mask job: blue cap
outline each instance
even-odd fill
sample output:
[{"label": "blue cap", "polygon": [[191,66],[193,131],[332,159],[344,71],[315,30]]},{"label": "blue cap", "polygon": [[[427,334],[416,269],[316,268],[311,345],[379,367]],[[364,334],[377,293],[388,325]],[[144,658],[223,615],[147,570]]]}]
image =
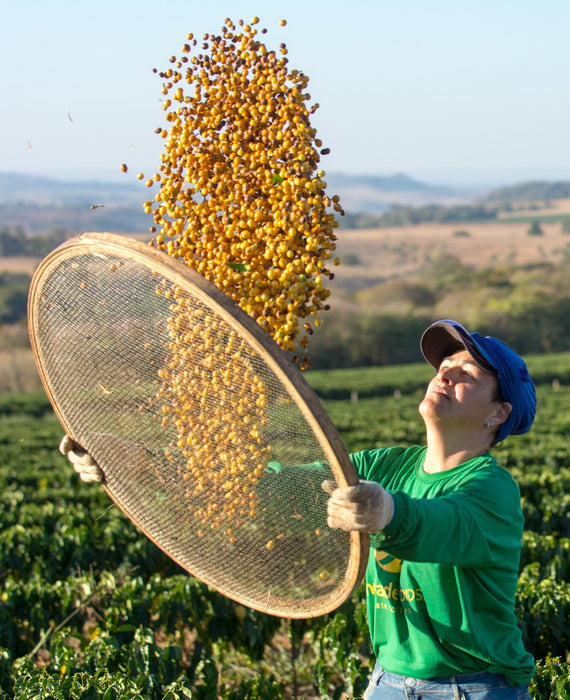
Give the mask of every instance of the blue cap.
[{"label": "blue cap", "polygon": [[423,334],[420,343],[422,353],[427,361],[437,370],[442,360],[458,350],[467,350],[481,367],[497,376],[500,392],[503,400],[511,404],[512,410],[508,418],[499,428],[495,442],[500,442],[511,434],[517,435],[528,432],[535,418],[537,401],[535,387],[531,379],[526,365],[522,358],[503,342],[491,336],[482,336],[476,332],[470,332],[454,320],[444,319],[430,325]]}]

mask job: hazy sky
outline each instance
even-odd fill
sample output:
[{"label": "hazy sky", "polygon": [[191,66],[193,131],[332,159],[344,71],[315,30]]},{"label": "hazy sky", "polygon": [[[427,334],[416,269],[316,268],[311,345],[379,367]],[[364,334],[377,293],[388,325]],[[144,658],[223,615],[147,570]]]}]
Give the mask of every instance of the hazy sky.
[{"label": "hazy sky", "polygon": [[[22,0],[3,4],[0,49],[1,110],[0,115],[0,171],[55,176],[129,181],[139,169],[150,174],[157,169],[163,143],[153,130],[163,123],[161,81],[151,70],[167,68],[169,55],[178,53],[187,33],[217,33],[226,16],[247,21],[257,14],[268,31],[263,40],[271,49],[287,43],[289,64],[309,75],[311,99],[321,105],[312,122],[330,153],[321,163],[328,172],[387,174],[399,172],[434,181],[529,179],[534,176],[570,179],[570,0],[256,0],[89,0]],[[122,161],[130,165],[127,176],[118,170]],[[281,17],[287,20],[287,27],[279,27]]]}]

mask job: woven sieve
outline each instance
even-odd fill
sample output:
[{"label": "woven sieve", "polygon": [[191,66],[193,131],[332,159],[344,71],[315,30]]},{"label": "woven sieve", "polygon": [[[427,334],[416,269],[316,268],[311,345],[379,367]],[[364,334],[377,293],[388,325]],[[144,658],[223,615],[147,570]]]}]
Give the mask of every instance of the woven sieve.
[{"label": "woven sieve", "polygon": [[301,374],[271,338],[229,298],[189,267],[148,245],[124,237],[103,233],[87,233],[68,241],[48,256],[37,269],[30,288],[28,318],[35,359],[46,391],[66,433],[91,454],[102,468],[106,492],[146,536],[191,574],[235,601],[269,614],[298,618],[314,617],[335,609],[351,594],[363,576],[368,550],[367,536],[329,529],[326,524],[326,494],[321,487],[323,479],[334,479],[340,486],[357,483],[357,477],[345,448],[327,414]]}]

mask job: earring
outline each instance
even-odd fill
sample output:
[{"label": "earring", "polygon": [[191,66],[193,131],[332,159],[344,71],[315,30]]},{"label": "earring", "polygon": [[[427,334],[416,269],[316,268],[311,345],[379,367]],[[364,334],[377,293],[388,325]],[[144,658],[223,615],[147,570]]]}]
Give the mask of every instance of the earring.
[{"label": "earring", "polygon": [[490,420],[490,421],[487,422],[486,425],[487,428],[490,428],[494,426],[494,422]]}]

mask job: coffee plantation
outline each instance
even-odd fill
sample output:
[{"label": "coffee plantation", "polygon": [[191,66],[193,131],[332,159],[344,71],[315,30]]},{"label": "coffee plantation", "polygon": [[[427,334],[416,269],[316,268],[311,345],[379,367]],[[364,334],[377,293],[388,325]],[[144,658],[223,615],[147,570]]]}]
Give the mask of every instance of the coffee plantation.
[{"label": "coffee plantation", "polygon": [[[159,700],[198,699],[361,698],[373,663],[368,637],[363,590],[359,590],[334,613],[309,620],[285,620],[259,613],[230,601],[187,574],[143,536],[98,487],[82,483],[56,448],[63,431],[43,394],[0,394],[0,699],[155,698]],[[526,524],[516,605],[525,643],[538,662],[530,690],[534,699],[570,699],[570,447],[567,438],[570,416],[570,355],[529,357],[529,366],[538,386],[539,412],[531,433],[510,439],[495,451],[497,458],[519,481]],[[349,449],[423,441],[423,425],[416,410],[430,368],[412,365],[374,369],[308,373],[307,377],[316,389]]]}]

